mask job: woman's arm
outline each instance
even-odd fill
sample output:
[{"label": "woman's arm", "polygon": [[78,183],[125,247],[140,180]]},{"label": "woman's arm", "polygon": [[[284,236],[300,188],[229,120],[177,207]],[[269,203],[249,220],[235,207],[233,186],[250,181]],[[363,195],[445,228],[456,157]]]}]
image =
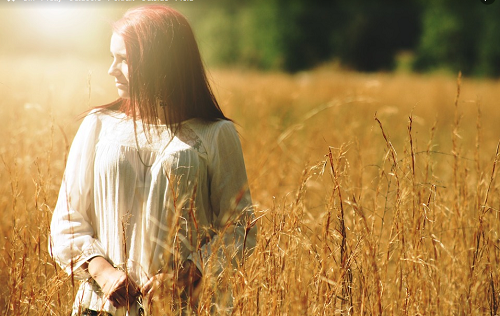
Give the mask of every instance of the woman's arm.
[{"label": "woman's arm", "polygon": [[90,113],[83,121],[73,141],[68,157],[65,171],[56,206],[53,212],[50,229],[49,252],[57,263],[69,274],[73,274],[80,279],[85,279],[89,277],[87,270],[80,268],[86,261],[97,256],[106,256],[99,240],[94,238],[94,229],[91,224],[88,214],[92,204],[93,180],[94,153],[100,127],[100,122],[96,114]]},{"label": "woman's arm", "polygon": [[208,152],[209,171],[210,202],[215,216],[214,227],[220,231],[212,240],[203,246],[197,254],[193,254],[189,257],[202,272],[203,266],[210,258],[214,261],[215,274],[217,274],[231,262],[235,264],[240,261],[252,251],[255,245],[255,238],[257,230],[255,223],[251,197],[248,185],[246,171],[240,141],[233,123],[229,121],[223,121],[216,123],[218,128],[211,139],[212,143]]}]

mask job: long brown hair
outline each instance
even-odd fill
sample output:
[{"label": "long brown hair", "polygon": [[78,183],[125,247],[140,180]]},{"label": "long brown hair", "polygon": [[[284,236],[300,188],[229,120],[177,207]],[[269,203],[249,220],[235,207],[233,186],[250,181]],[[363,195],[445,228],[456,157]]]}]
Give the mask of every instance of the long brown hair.
[{"label": "long brown hair", "polygon": [[129,99],[119,99],[109,104],[110,107],[119,107],[121,111],[136,119],[138,114],[143,123],[150,124],[157,124],[159,117],[163,114],[165,122],[175,130],[180,127],[182,121],[192,118],[199,118],[210,121],[221,119],[228,119],[222,112],[209,84],[196,40],[187,19],[177,11],[169,7],[161,5],[149,5],[134,8],[127,11],[122,18],[113,24],[113,29],[115,33],[123,37],[127,54],[127,60],[129,72]]}]

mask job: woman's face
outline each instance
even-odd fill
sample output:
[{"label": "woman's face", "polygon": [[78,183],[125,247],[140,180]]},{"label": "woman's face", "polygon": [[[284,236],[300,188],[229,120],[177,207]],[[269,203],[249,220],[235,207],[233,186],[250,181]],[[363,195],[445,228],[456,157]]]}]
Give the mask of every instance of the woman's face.
[{"label": "woman's face", "polygon": [[115,81],[119,96],[122,98],[129,98],[129,84],[128,67],[126,57],[126,50],[124,41],[122,36],[115,33],[112,34],[111,40],[110,49],[113,60],[112,64],[108,71],[108,74],[115,77]]}]

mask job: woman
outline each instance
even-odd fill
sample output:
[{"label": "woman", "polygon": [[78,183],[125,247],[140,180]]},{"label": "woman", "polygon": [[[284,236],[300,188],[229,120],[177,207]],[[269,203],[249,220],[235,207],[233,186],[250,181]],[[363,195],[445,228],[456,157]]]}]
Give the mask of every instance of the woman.
[{"label": "woman", "polygon": [[209,86],[194,36],[186,19],[173,9],[163,6],[146,6],[129,10],[115,25],[110,47],[113,61],[108,73],[114,76],[120,99],[91,111],[83,121],[72,144],[60,193],[52,218],[50,250],[55,260],[66,272],[83,281],[79,289],[73,309],[73,315],[96,315],[103,312],[112,315],[140,315],[142,299],[158,295],[162,284],[181,293],[183,298],[190,297],[203,274],[217,274],[229,264],[237,262],[255,245],[255,229],[245,168],[238,136],[232,122],[224,116]]}]

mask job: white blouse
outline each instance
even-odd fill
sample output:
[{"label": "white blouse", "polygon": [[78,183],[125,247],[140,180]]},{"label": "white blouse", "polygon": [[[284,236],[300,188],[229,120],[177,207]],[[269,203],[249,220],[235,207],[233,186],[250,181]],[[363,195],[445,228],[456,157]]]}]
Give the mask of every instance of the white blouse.
[{"label": "white blouse", "polygon": [[[90,275],[80,266],[92,257],[101,256],[117,267],[127,269],[129,276],[140,286],[165,266],[172,264],[173,252],[180,254],[180,260],[191,259],[203,273],[208,260],[212,260],[219,271],[227,266],[223,254],[230,254],[234,259],[241,258],[243,250],[249,250],[255,246],[255,229],[246,229],[247,222],[253,219],[253,211],[239,137],[232,122],[225,120],[206,122],[199,119],[191,119],[182,123],[180,131],[175,135],[164,125],[148,126],[127,117],[122,113],[106,110],[93,110],[83,121],[74,139],[68,158],[64,177],[52,219],[49,248],[54,259],[66,272],[82,280],[90,280]],[[123,314],[115,310],[110,302],[101,297],[94,281],[83,282],[73,308],[87,308],[106,311],[115,315]],[[226,250],[219,246],[215,256],[211,256],[213,247],[222,243]]]}]

